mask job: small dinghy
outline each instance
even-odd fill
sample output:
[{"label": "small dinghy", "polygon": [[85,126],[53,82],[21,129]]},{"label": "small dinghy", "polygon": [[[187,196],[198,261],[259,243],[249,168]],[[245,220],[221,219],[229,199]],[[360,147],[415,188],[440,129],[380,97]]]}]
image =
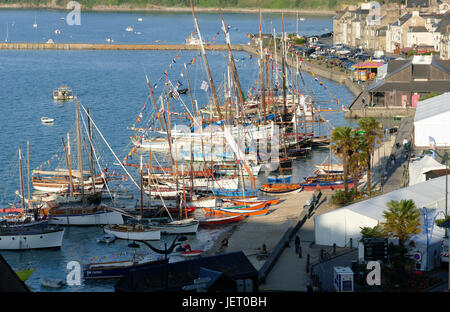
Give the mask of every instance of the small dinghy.
[{"label": "small dinghy", "polygon": [[40,281],[42,286],[50,288],[61,288],[61,287],[66,285],[65,281],[57,279],[49,278],[41,278]]},{"label": "small dinghy", "polygon": [[194,250],[192,251],[188,251],[180,253],[181,256],[186,257],[191,257],[200,256],[203,252],[203,250]]},{"label": "small dinghy", "polygon": [[45,117],[41,117],[41,123],[46,124],[52,124],[54,123],[54,119],[53,118]]},{"label": "small dinghy", "polygon": [[116,236],[112,234],[105,234],[105,235],[97,239],[97,242],[101,243],[105,243],[108,244],[112,242],[116,239]]},{"label": "small dinghy", "polygon": [[183,257],[191,257],[200,256],[203,252],[203,250],[191,250],[191,246],[189,244],[185,244],[184,246],[177,248],[177,251],[181,251],[180,254]]}]

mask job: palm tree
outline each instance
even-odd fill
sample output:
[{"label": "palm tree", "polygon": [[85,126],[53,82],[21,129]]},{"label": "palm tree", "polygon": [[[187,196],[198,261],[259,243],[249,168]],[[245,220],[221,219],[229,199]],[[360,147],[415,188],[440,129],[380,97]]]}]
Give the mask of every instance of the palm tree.
[{"label": "palm tree", "polygon": [[357,182],[362,169],[365,165],[365,158],[366,160],[365,151],[366,141],[364,137],[360,133],[357,128],[352,134],[352,138],[350,151],[351,155],[349,159],[349,172],[354,182],[353,189],[356,195],[358,188],[358,184]]},{"label": "palm tree", "polygon": [[412,236],[421,233],[420,212],[416,207],[414,201],[410,199],[411,200],[405,200],[397,201],[393,200],[387,203],[388,210],[383,212],[383,215],[387,222],[382,223],[384,234],[398,239],[398,258],[394,261],[398,268],[404,271],[404,264],[408,262],[407,256],[408,248],[406,243]]},{"label": "palm tree", "polygon": [[334,151],[339,158],[341,158],[343,166],[344,184],[345,193],[348,193],[348,182],[349,160],[352,153],[353,140],[352,135],[353,129],[347,126],[339,126],[341,127],[336,127],[333,131],[331,138],[331,146]]},{"label": "palm tree", "polygon": [[382,127],[380,123],[376,119],[372,117],[367,117],[359,119],[359,126],[363,131],[363,135],[367,143],[365,146],[365,150],[367,173],[367,185],[369,194],[371,194],[371,162],[375,147],[375,144],[379,144],[383,136]]},{"label": "palm tree", "polygon": [[362,239],[369,238],[379,238],[384,237],[382,225],[378,224],[376,226],[372,227],[360,227],[361,229],[360,234],[361,232]]}]

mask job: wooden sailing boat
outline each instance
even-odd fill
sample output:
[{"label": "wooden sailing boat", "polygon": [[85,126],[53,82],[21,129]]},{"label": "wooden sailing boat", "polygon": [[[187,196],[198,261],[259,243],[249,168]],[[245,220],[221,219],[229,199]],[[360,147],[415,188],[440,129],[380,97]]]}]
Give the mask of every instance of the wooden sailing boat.
[{"label": "wooden sailing boat", "polygon": [[[23,250],[30,249],[53,248],[61,248],[64,233],[64,229],[56,226],[52,226],[45,222],[36,221],[34,222],[27,222],[26,224],[22,224],[11,226],[6,222],[0,222],[0,250]],[[19,168],[21,203],[22,208],[25,209],[25,202],[22,169],[22,157],[21,150],[19,147]],[[31,201],[28,201],[28,206],[31,207]]]},{"label": "wooden sailing boat", "polygon": [[161,231],[149,227],[144,225],[143,199],[143,187],[142,158],[141,154],[141,165],[140,169],[141,183],[140,192],[141,196],[140,213],[140,220],[139,224],[133,224],[111,225],[107,225],[103,228],[106,233],[115,235],[118,239],[135,240],[160,240]]},{"label": "wooden sailing boat", "polygon": [[[80,194],[82,202],[82,206],[58,207],[54,207],[44,210],[44,214],[48,215],[49,223],[53,224],[70,225],[93,225],[116,224],[123,224],[124,222],[122,216],[119,212],[110,210],[109,207],[103,205],[97,206],[88,206],[85,193],[85,181],[82,174],[83,168],[81,138],[80,113],[78,101],[77,99],[76,112],[77,144],[78,153],[78,177],[80,185]],[[73,182],[71,168],[69,165],[69,179]],[[93,176],[92,168],[90,168],[90,174]],[[69,192],[73,189],[70,187]],[[91,179],[90,183],[94,183]]]}]

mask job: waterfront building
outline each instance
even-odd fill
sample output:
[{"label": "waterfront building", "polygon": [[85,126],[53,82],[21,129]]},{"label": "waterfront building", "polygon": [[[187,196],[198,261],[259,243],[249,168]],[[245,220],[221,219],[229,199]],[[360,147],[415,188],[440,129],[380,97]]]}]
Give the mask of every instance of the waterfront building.
[{"label": "waterfront building", "polygon": [[386,76],[382,79],[378,79],[371,84],[368,89],[368,106],[377,107],[390,107],[403,108],[416,107],[419,99],[434,93],[442,93],[450,91],[450,60],[442,60],[435,56],[427,56],[417,55],[407,59],[399,59],[388,61]]}]

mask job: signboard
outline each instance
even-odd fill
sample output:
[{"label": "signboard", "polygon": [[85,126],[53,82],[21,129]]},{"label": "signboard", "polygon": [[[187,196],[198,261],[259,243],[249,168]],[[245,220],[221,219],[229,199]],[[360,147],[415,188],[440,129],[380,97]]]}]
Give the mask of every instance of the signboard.
[{"label": "signboard", "polygon": [[386,238],[368,238],[363,240],[364,248],[364,258],[367,262],[368,261],[387,260],[388,254],[387,245],[388,247],[388,239]]}]

